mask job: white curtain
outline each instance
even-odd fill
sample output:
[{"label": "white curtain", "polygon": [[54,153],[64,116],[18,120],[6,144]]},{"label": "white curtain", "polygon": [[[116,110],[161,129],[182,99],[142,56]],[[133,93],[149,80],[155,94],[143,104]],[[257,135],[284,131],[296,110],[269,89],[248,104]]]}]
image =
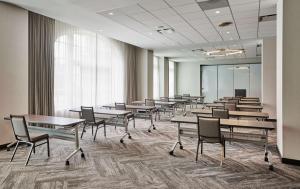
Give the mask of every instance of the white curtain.
[{"label": "white curtain", "polygon": [[85,30],[57,21],[55,22],[55,37],[56,35],[55,47],[54,98],[55,111],[56,115],[65,115],[70,108],[85,106],[98,106],[111,103],[124,101],[124,58],[124,54],[125,44],[121,42],[101,36],[101,35]]}]

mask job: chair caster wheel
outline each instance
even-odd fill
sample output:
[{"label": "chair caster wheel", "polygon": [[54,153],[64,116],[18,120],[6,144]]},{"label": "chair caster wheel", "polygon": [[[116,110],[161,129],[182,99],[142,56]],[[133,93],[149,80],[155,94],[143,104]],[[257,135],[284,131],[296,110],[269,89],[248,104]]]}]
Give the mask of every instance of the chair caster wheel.
[{"label": "chair caster wheel", "polygon": [[156,130],[156,127],[153,127],[153,130]]},{"label": "chair caster wheel", "polygon": [[273,165],[269,165],[269,170],[273,171],[274,169]]},{"label": "chair caster wheel", "polygon": [[172,155],[175,153],[172,151],[170,151],[169,154]]},{"label": "chair caster wheel", "polygon": [[183,148],[183,146],[180,146],[181,151]]},{"label": "chair caster wheel", "polygon": [[151,131],[149,128],[148,130],[149,134]]},{"label": "chair caster wheel", "polygon": [[10,151],[10,148],[5,149],[8,151]]},{"label": "chair caster wheel", "polygon": [[71,165],[70,164],[68,160],[65,162],[66,167],[67,166]]},{"label": "chair caster wheel", "polygon": [[85,158],[85,154],[83,153],[81,153],[81,158]]},{"label": "chair caster wheel", "polygon": [[122,138],[120,141],[120,143],[123,143],[124,142]]},{"label": "chair caster wheel", "polygon": [[268,157],[265,157],[264,160],[266,162],[268,162]]},{"label": "chair caster wheel", "polygon": [[132,138],[129,134],[128,139],[132,139]]}]

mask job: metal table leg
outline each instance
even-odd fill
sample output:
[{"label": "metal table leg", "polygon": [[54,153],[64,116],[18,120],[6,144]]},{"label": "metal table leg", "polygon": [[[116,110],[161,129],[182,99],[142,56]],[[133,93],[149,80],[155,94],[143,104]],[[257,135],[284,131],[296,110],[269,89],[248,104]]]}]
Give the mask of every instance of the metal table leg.
[{"label": "metal table leg", "polygon": [[152,127],[154,131],[156,128],[153,121],[153,115],[151,110],[149,113],[149,118],[151,122],[151,124],[149,128],[148,127],[148,132],[151,132],[151,127]]},{"label": "metal table leg", "polygon": [[264,155],[265,155],[264,159],[267,163],[268,161],[269,169],[270,170],[274,170],[273,164],[272,161],[272,154],[270,150],[269,152],[268,145],[268,131],[266,128],[265,133],[266,138],[265,141],[266,139],[265,144],[265,150]]},{"label": "metal table leg", "polygon": [[69,159],[75,155],[76,153],[80,151],[81,153],[81,157],[84,158],[85,158],[85,155],[82,149],[79,144],[79,139],[78,126],[80,125],[76,124],[78,125],[75,125],[75,149],[66,159],[66,165],[69,165]]},{"label": "metal table leg", "polygon": [[128,134],[128,138],[131,139],[132,138],[129,132],[128,131],[128,121],[126,116],[124,116],[123,120],[123,124],[125,128],[125,134],[121,137],[120,142],[122,143],[125,141],[123,140]]},{"label": "metal table leg", "polygon": [[174,144],[170,152],[168,153],[171,155],[175,154],[174,153],[174,151],[178,143],[180,145],[180,149],[183,149],[183,147],[180,136],[180,123],[178,123],[178,139]]}]

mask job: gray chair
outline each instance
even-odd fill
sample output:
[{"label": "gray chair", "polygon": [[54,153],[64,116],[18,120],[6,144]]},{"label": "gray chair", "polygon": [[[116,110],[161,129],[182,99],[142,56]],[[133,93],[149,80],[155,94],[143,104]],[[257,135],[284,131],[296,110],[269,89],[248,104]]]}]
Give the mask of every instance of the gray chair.
[{"label": "gray chair", "polygon": [[[155,100],[153,99],[145,99],[145,106],[154,106],[155,108]],[[160,120],[160,118],[159,109],[157,108],[156,107],[153,111],[154,114],[155,112],[155,121],[158,119],[156,118],[158,114]]]},{"label": "gray chair", "polygon": [[169,97],[160,97],[160,101],[165,102],[169,102]]},{"label": "gray chair", "polygon": [[216,118],[225,119],[229,119],[229,113],[228,109],[213,108],[212,111],[212,117]]},{"label": "gray chair", "polygon": [[[12,156],[10,161],[13,161],[15,154],[19,146],[19,144],[23,143],[28,145],[30,146],[30,150],[25,163],[25,167],[28,163],[33,150],[34,154],[35,152],[35,147],[39,146],[43,144],[47,144],[48,157],[50,156],[49,137],[49,135],[47,134],[35,134],[29,133],[26,121],[24,116],[12,115],[10,115],[10,118],[13,129],[14,134],[17,142]],[[41,142],[43,143],[38,143]]]},{"label": "gray chair", "polygon": [[221,144],[222,148],[221,158],[221,162],[220,164],[221,166],[223,162],[223,158],[225,158],[225,137],[221,134],[220,123],[220,119],[218,118],[212,118],[197,116],[197,122],[198,122],[197,126],[198,140],[196,156],[196,163],[198,160],[199,145],[201,144],[201,154],[203,154],[203,143],[217,143]]},{"label": "gray chair", "polygon": [[233,98],[231,97],[225,97],[222,99],[227,100],[231,100]]},{"label": "gray chair", "polygon": [[[161,105],[158,109],[159,114],[160,112],[163,112],[165,114],[167,112],[169,112],[169,114],[172,113],[173,115],[173,108],[170,108],[169,105]],[[169,97],[160,97],[160,101],[165,102],[169,102]],[[160,114],[159,115],[160,118]]]},{"label": "gray chair", "polygon": [[174,98],[177,99],[182,99],[182,96],[180,95],[174,95]]},{"label": "gray chair", "polygon": [[229,110],[230,111],[236,111],[236,104],[234,103],[225,103],[224,106],[224,108]]},{"label": "gray chair", "polygon": [[[83,130],[81,136],[82,139],[84,132],[86,132],[85,128],[88,126],[91,126],[92,128],[92,136],[93,134],[94,127],[95,125],[96,129],[94,137],[94,141],[95,141],[98,130],[98,129],[103,127],[104,129],[104,135],[106,138],[106,125],[104,120],[102,119],[96,119],[94,115],[94,112],[93,107],[89,107],[81,106],[81,119],[85,119]],[[99,125],[103,124],[102,125],[102,126]]]},{"label": "gray chair", "polygon": [[[124,103],[115,103],[115,109],[118,110],[126,110],[126,104]],[[128,122],[132,120],[133,122],[133,126],[135,129],[135,117],[134,113],[131,113],[127,115],[127,118]]]}]

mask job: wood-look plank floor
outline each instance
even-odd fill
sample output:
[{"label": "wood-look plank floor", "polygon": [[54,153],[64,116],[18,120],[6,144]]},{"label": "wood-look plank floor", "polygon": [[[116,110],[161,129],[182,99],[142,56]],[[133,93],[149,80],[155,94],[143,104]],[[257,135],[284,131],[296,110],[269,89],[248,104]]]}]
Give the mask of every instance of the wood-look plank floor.
[{"label": "wood-look plank floor", "polygon": [[[103,131],[99,130],[96,142],[92,141],[91,130],[88,130],[80,142],[86,154],[86,160],[82,159],[79,154],[70,160],[70,166],[66,168],[64,158],[73,150],[74,142],[57,139],[50,139],[51,156],[48,160],[45,145],[38,147],[36,153],[32,157],[27,167],[24,166],[24,160],[29,148],[23,147],[18,152],[13,162],[8,162],[13,152],[4,150],[0,151],[0,188],[7,189],[13,188],[20,189],[24,188],[28,189],[81,188],[91,189],[96,188],[178,188],[186,189],[191,188],[294,188],[300,188],[300,167],[282,164],[274,148],[273,151],[274,171],[269,171],[266,163],[263,158],[263,147],[258,145],[241,143],[235,143],[227,144],[226,156],[223,166],[219,167],[220,146],[212,144],[204,144],[204,155],[200,156],[199,161],[195,163],[196,140],[191,138],[183,138],[184,150],[176,149],[174,157],[167,154],[177,138],[177,126],[167,121],[156,122],[157,129],[150,133],[146,132],[150,121],[137,120],[136,129],[131,128],[132,140],[126,138],[124,144],[118,142],[123,131],[122,127],[116,130],[113,126],[108,129],[107,138],[103,138]],[[271,135],[271,140],[275,142],[275,136]]]}]

